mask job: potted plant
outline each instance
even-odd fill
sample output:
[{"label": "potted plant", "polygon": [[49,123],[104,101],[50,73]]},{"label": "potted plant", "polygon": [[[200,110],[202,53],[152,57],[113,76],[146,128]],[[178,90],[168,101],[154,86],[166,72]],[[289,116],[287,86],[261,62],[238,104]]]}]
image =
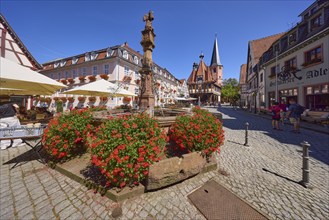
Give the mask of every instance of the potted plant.
[{"label": "potted plant", "polygon": [[90,82],[92,82],[96,81],[96,77],[93,75],[89,75],[88,78]]},{"label": "potted plant", "polygon": [[82,96],[81,96],[79,97],[78,98],[79,103],[80,102],[84,102],[86,98]]},{"label": "potted plant", "polygon": [[109,76],[106,74],[100,74],[100,77],[105,80],[108,80]]},{"label": "potted plant", "polygon": [[96,97],[95,96],[91,96],[88,98],[89,102],[95,102],[96,101]]},{"label": "potted plant", "polygon": [[61,84],[62,82],[65,86],[67,84],[67,80],[65,79],[61,79]]},{"label": "potted plant", "polygon": [[68,78],[67,81],[71,84],[72,84],[76,81],[72,78]]},{"label": "potted plant", "polygon": [[108,97],[107,96],[104,96],[100,97],[100,99],[103,103],[104,102],[108,101]]},{"label": "potted plant", "polygon": [[130,102],[131,100],[131,98],[129,97],[124,97],[123,100],[123,102]]},{"label": "potted plant", "polygon": [[83,76],[79,76],[79,78],[80,82],[84,82],[85,81],[85,77]]},{"label": "potted plant", "polygon": [[68,97],[68,101],[71,103],[74,102],[75,98],[74,100],[74,97]]},{"label": "potted plant", "polygon": [[129,76],[124,76],[123,78],[123,82],[130,82],[131,81],[131,77]]},{"label": "potted plant", "polygon": [[63,103],[66,103],[67,102],[67,98],[66,97],[62,97],[60,98]]}]

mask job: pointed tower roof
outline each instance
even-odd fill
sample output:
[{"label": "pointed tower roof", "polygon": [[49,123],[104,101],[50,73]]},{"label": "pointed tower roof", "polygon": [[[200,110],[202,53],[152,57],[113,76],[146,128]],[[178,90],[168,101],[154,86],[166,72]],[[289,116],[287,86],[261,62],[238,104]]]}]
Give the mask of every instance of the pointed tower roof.
[{"label": "pointed tower roof", "polygon": [[216,33],[215,39],[212,55],[211,62],[210,66],[222,65],[220,61],[219,53],[218,50],[217,35]]}]

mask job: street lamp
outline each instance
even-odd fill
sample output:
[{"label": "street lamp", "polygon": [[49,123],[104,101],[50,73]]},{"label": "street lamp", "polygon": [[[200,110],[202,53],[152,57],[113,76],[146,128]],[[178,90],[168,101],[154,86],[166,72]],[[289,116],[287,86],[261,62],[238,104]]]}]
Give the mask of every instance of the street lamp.
[{"label": "street lamp", "polygon": [[275,53],[276,51],[275,67],[275,77],[276,75],[275,80],[276,84],[274,85],[276,85],[275,92],[275,101],[278,102],[278,68],[277,64],[278,60],[277,62],[278,58],[278,52],[276,49]]}]

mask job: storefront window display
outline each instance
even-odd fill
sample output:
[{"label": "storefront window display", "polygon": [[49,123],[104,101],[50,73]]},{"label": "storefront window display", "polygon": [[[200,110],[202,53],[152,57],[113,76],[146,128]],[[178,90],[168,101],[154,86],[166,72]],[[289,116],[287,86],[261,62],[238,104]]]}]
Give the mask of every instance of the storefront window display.
[{"label": "storefront window display", "polygon": [[328,90],[329,84],[323,84],[321,85],[311,86],[305,87],[306,101],[306,108],[310,109],[312,111],[329,111],[329,92]]}]

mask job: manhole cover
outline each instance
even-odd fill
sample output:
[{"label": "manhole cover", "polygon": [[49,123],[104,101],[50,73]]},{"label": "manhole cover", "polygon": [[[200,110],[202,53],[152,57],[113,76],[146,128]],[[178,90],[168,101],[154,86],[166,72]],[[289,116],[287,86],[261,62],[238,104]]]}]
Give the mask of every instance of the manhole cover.
[{"label": "manhole cover", "polygon": [[237,220],[241,219],[246,220],[255,220],[268,219],[239,198],[213,180],[211,180],[203,186],[188,196],[191,201],[202,214],[208,219],[213,219],[230,220],[232,219]]}]

